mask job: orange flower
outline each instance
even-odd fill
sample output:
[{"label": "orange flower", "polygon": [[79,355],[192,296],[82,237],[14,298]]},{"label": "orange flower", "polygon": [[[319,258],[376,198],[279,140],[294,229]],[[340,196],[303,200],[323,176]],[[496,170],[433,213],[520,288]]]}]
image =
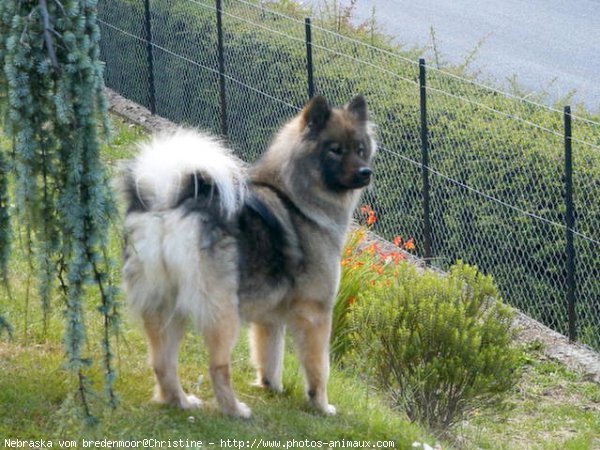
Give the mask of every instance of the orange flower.
[{"label": "orange flower", "polygon": [[372,211],[370,211],[368,216],[366,220],[366,225],[369,226],[375,223],[376,221],[376,217],[374,212]]},{"label": "orange flower", "polygon": [[403,247],[407,250],[413,250],[415,249],[415,245],[412,237],[404,243]]},{"label": "orange flower", "polygon": [[399,252],[393,252],[389,254],[389,256],[394,263],[397,264],[401,261],[405,259],[405,255]]},{"label": "orange flower", "polygon": [[373,266],[373,267],[377,273],[379,275],[383,275],[383,267],[381,266]]},{"label": "orange flower", "polygon": [[368,205],[364,205],[360,207],[360,212],[363,217],[364,217],[366,225],[369,226],[376,222],[376,218],[375,213],[373,209]]},{"label": "orange flower", "polygon": [[349,296],[346,300],[346,304],[348,305],[352,305],[355,301],[357,299],[353,296]]},{"label": "orange flower", "polygon": [[402,238],[399,236],[397,236],[393,238],[392,243],[396,246],[400,247],[402,244]]},{"label": "orange flower", "polygon": [[374,255],[377,253],[380,253],[380,250],[378,246],[377,242],[372,242],[366,249],[369,254]]}]

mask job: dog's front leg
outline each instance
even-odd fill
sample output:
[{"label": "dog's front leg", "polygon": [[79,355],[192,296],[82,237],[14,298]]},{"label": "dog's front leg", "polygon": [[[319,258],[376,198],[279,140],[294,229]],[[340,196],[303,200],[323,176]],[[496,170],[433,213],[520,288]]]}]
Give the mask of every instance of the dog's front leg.
[{"label": "dog's front leg", "polygon": [[335,415],[336,408],[328,403],[327,390],[327,384],[329,372],[329,341],[331,330],[331,309],[322,302],[308,301],[300,301],[293,304],[290,316],[289,323],[296,345],[300,363],[304,371],[306,383],[306,390],[309,402],[315,407],[327,415]]}]

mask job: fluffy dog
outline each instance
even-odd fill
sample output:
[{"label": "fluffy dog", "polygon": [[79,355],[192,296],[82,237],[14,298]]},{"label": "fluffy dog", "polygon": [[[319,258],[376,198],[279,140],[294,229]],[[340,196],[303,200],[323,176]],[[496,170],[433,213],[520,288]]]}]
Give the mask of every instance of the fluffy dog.
[{"label": "fluffy dog", "polygon": [[329,404],[326,390],[329,368],[328,342],[330,337],[332,309],[340,277],[340,257],[345,234],[362,189],[370,183],[372,172],[370,165],[376,146],[364,98],[358,95],[342,108],[331,108],[323,97],[314,97],[298,115],[284,125],[260,160],[248,168],[220,142],[199,132],[182,130],[156,137],[141,146],[139,155],[129,164],[121,180],[126,202],[124,266],[123,271],[124,288],[132,311],[142,319],[148,342],[150,363],[156,376],[155,400],[182,408],[199,407],[200,400],[183,392],[177,376],[177,357],[186,322],[190,320],[203,335],[210,357],[209,370],[216,399],[221,410],[231,416],[250,417],[250,409],[236,399],[230,380],[230,356],[242,319],[250,323],[251,356],[257,372],[256,384],[280,392],[285,328],[289,329],[295,341],[298,357],[304,372],[308,399],[319,410],[326,414],[335,414],[335,408]]}]

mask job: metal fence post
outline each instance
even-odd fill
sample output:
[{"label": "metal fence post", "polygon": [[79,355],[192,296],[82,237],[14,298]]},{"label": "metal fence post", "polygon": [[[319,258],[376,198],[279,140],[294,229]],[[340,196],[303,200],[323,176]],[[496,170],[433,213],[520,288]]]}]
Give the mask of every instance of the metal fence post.
[{"label": "metal fence post", "polygon": [[151,21],[150,0],[144,0],[145,20],[146,43],[146,47],[148,71],[148,84],[149,108],[152,114],[156,114],[156,95],[155,86],[154,67],[153,44]]},{"label": "metal fence post", "polygon": [[307,81],[308,92],[308,96],[309,100],[314,96],[314,86],[313,71],[312,48],[312,41],[311,18],[305,18],[305,30],[306,52]]},{"label": "metal fence post", "polygon": [[576,297],[575,260],[574,235],[575,218],[573,198],[572,161],[572,123],[571,110],[570,106],[564,106],[564,163],[565,171],[563,180],[565,184],[565,203],[566,249],[566,257],[567,285],[566,296],[568,312],[568,333],[570,341],[575,341],[577,337],[577,329],[575,305]]},{"label": "metal fence post", "polygon": [[430,210],[430,194],[429,171],[429,147],[428,136],[427,117],[426,98],[427,94],[426,87],[426,68],[425,61],[422,57],[419,61],[419,78],[420,100],[420,120],[421,142],[421,161],[422,183],[422,200],[423,216],[424,256],[425,260],[429,265],[432,255],[431,225]]},{"label": "metal fence post", "polygon": [[221,0],[216,0],[216,13],[217,35],[217,49],[218,53],[217,57],[218,61],[219,81],[220,104],[221,112],[221,134],[226,138],[228,133],[227,120],[227,108],[226,103],[225,80],[224,55],[223,39],[222,16],[222,4]]}]

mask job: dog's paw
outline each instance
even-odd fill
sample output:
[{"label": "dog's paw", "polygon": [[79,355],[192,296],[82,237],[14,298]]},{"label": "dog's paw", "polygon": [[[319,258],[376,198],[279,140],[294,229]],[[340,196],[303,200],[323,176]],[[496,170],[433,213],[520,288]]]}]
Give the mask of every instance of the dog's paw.
[{"label": "dog's paw", "polygon": [[251,417],[251,409],[244,403],[240,402],[236,400],[235,405],[227,407],[221,407],[222,413],[230,416],[240,418],[247,419]]},{"label": "dog's paw", "polygon": [[333,416],[337,414],[337,412],[336,407],[330,404],[328,404],[323,407],[319,409],[323,412],[322,413],[328,416]]},{"label": "dog's paw", "polygon": [[237,404],[237,409],[235,414],[234,415],[241,418],[247,419],[251,417],[251,409],[244,403],[238,401]]},{"label": "dog's paw", "polygon": [[327,416],[332,416],[336,415],[337,411],[335,407],[335,406],[332,405],[327,403],[322,404],[313,402],[310,402],[311,406],[317,410],[321,413]]},{"label": "dog's paw", "polygon": [[176,406],[180,408],[185,410],[192,409],[196,409],[201,407],[202,406],[202,402],[200,399],[193,395],[184,395],[184,396],[180,398]]},{"label": "dog's paw", "polygon": [[166,405],[174,407],[185,410],[192,409],[196,409],[202,407],[202,401],[193,395],[189,395],[183,394],[173,397],[167,398],[159,393],[155,393],[152,399],[152,401],[161,405]]}]

